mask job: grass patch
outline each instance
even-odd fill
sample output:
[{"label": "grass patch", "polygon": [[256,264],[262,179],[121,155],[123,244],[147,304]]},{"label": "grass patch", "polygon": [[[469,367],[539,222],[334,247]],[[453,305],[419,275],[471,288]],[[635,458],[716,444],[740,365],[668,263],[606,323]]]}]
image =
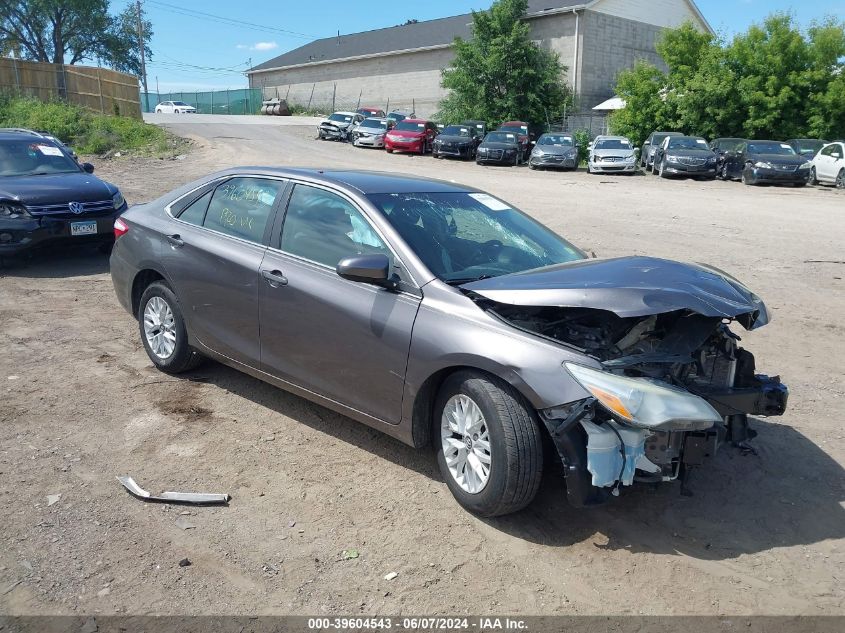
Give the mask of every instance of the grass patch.
[{"label": "grass patch", "polygon": [[156,156],[170,156],[182,150],[186,142],[168,133],[164,129],[133,118],[102,115],[80,106],[59,101],[45,102],[28,97],[21,97],[0,93],[0,127],[26,128],[50,133],[72,147],[78,154],[103,155],[117,152]]}]

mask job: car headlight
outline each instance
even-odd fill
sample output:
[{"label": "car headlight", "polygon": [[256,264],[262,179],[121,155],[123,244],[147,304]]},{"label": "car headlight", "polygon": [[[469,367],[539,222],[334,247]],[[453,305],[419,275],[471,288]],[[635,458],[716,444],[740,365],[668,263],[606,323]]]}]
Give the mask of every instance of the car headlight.
[{"label": "car headlight", "polygon": [[667,162],[671,162],[674,163],[679,162],[677,156],[671,155],[666,155],[665,158]]},{"label": "car headlight", "polygon": [[571,375],[618,421],[636,427],[664,431],[686,431],[707,430],[723,418],[710,404],[700,397],[660,381],[646,378],[630,378],[568,362],[565,366]]},{"label": "car headlight", "polygon": [[0,202],[0,219],[7,219],[9,220],[30,218],[31,216],[26,209],[26,208],[19,204],[7,202]]},{"label": "car headlight", "polygon": [[806,161],[798,168],[802,170],[807,169],[813,168],[812,167],[812,162],[810,161]]},{"label": "car headlight", "polygon": [[714,164],[717,162],[717,158],[715,156],[707,159],[707,164]]},{"label": "car headlight", "polygon": [[632,154],[625,156],[624,159],[625,162],[630,162],[635,160],[636,158],[635,154]]},{"label": "car headlight", "polygon": [[505,152],[506,155],[511,155],[515,154],[517,150],[515,149],[509,149],[505,150]]},{"label": "car headlight", "polygon": [[759,161],[754,163],[754,167],[756,168],[765,169],[773,169],[773,165],[769,162]]},{"label": "car headlight", "polygon": [[114,209],[118,209],[122,207],[125,203],[125,198],[119,190],[113,195],[112,200]]},{"label": "car headlight", "polygon": [[545,152],[535,147],[532,151],[532,154],[536,156],[541,157],[545,156]]}]

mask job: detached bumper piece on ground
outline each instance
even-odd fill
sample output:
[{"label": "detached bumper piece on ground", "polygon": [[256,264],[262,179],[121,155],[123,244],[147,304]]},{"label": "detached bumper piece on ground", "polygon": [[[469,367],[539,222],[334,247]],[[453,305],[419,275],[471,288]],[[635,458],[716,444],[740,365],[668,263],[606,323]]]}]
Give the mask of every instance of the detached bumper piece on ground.
[{"label": "detached bumper piece on ground", "polygon": [[198,493],[165,491],[157,495],[153,495],[139,486],[131,476],[118,476],[117,479],[126,489],[131,494],[136,497],[146,501],[169,503],[176,503],[200,505],[205,505],[226,504],[230,499],[230,495],[223,493]]}]

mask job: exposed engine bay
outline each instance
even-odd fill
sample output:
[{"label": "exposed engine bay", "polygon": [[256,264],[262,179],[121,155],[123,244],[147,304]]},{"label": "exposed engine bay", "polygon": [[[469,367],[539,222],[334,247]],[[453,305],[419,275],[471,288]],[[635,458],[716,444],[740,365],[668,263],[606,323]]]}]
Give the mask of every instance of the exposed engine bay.
[{"label": "exposed engine bay", "polygon": [[610,494],[618,494],[620,485],[632,485],[634,481],[653,482],[670,481],[680,478],[713,454],[726,441],[746,451],[754,451],[747,442],[756,435],[748,426],[748,416],[783,415],[789,393],[779,378],[756,374],[754,355],[739,346],[740,338],[729,328],[736,319],[701,315],[686,309],[635,317],[623,317],[602,309],[512,305],[479,298],[479,302],[491,313],[518,328],[570,346],[600,361],[605,370],[616,375],[656,380],[684,390],[707,401],[724,420],[707,429],[665,431],[630,427],[592,399],[571,404],[560,411],[546,412],[546,424],[552,434],[566,470],[570,503],[580,506],[602,502]]}]

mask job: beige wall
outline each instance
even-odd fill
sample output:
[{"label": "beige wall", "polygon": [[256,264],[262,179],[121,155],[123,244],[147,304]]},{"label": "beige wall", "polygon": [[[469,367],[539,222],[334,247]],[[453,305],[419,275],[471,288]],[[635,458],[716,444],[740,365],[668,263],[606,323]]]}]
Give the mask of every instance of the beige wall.
[{"label": "beige wall", "polygon": [[706,30],[707,26],[699,17],[687,0],[603,0],[591,8],[592,11],[604,13],[627,19],[662,27],[676,28],[686,21],[691,21],[701,29]]},{"label": "beige wall", "polygon": [[288,99],[290,103],[306,105],[313,89],[312,106],[331,108],[333,91],[336,85],[335,109],[354,109],[360,96],[362,106],[386,107],[389,102],[389,109],[409,109],[415,105],[418,116],[430,116],[436,112],[438,102],[446,94],[440,87],[441,69],[449,64],[454,55],[449,48],[428,51],[322,64],[311,64],[302,67],[250,75],[250,86],[263,89],[265,98],[279,97]]}]

